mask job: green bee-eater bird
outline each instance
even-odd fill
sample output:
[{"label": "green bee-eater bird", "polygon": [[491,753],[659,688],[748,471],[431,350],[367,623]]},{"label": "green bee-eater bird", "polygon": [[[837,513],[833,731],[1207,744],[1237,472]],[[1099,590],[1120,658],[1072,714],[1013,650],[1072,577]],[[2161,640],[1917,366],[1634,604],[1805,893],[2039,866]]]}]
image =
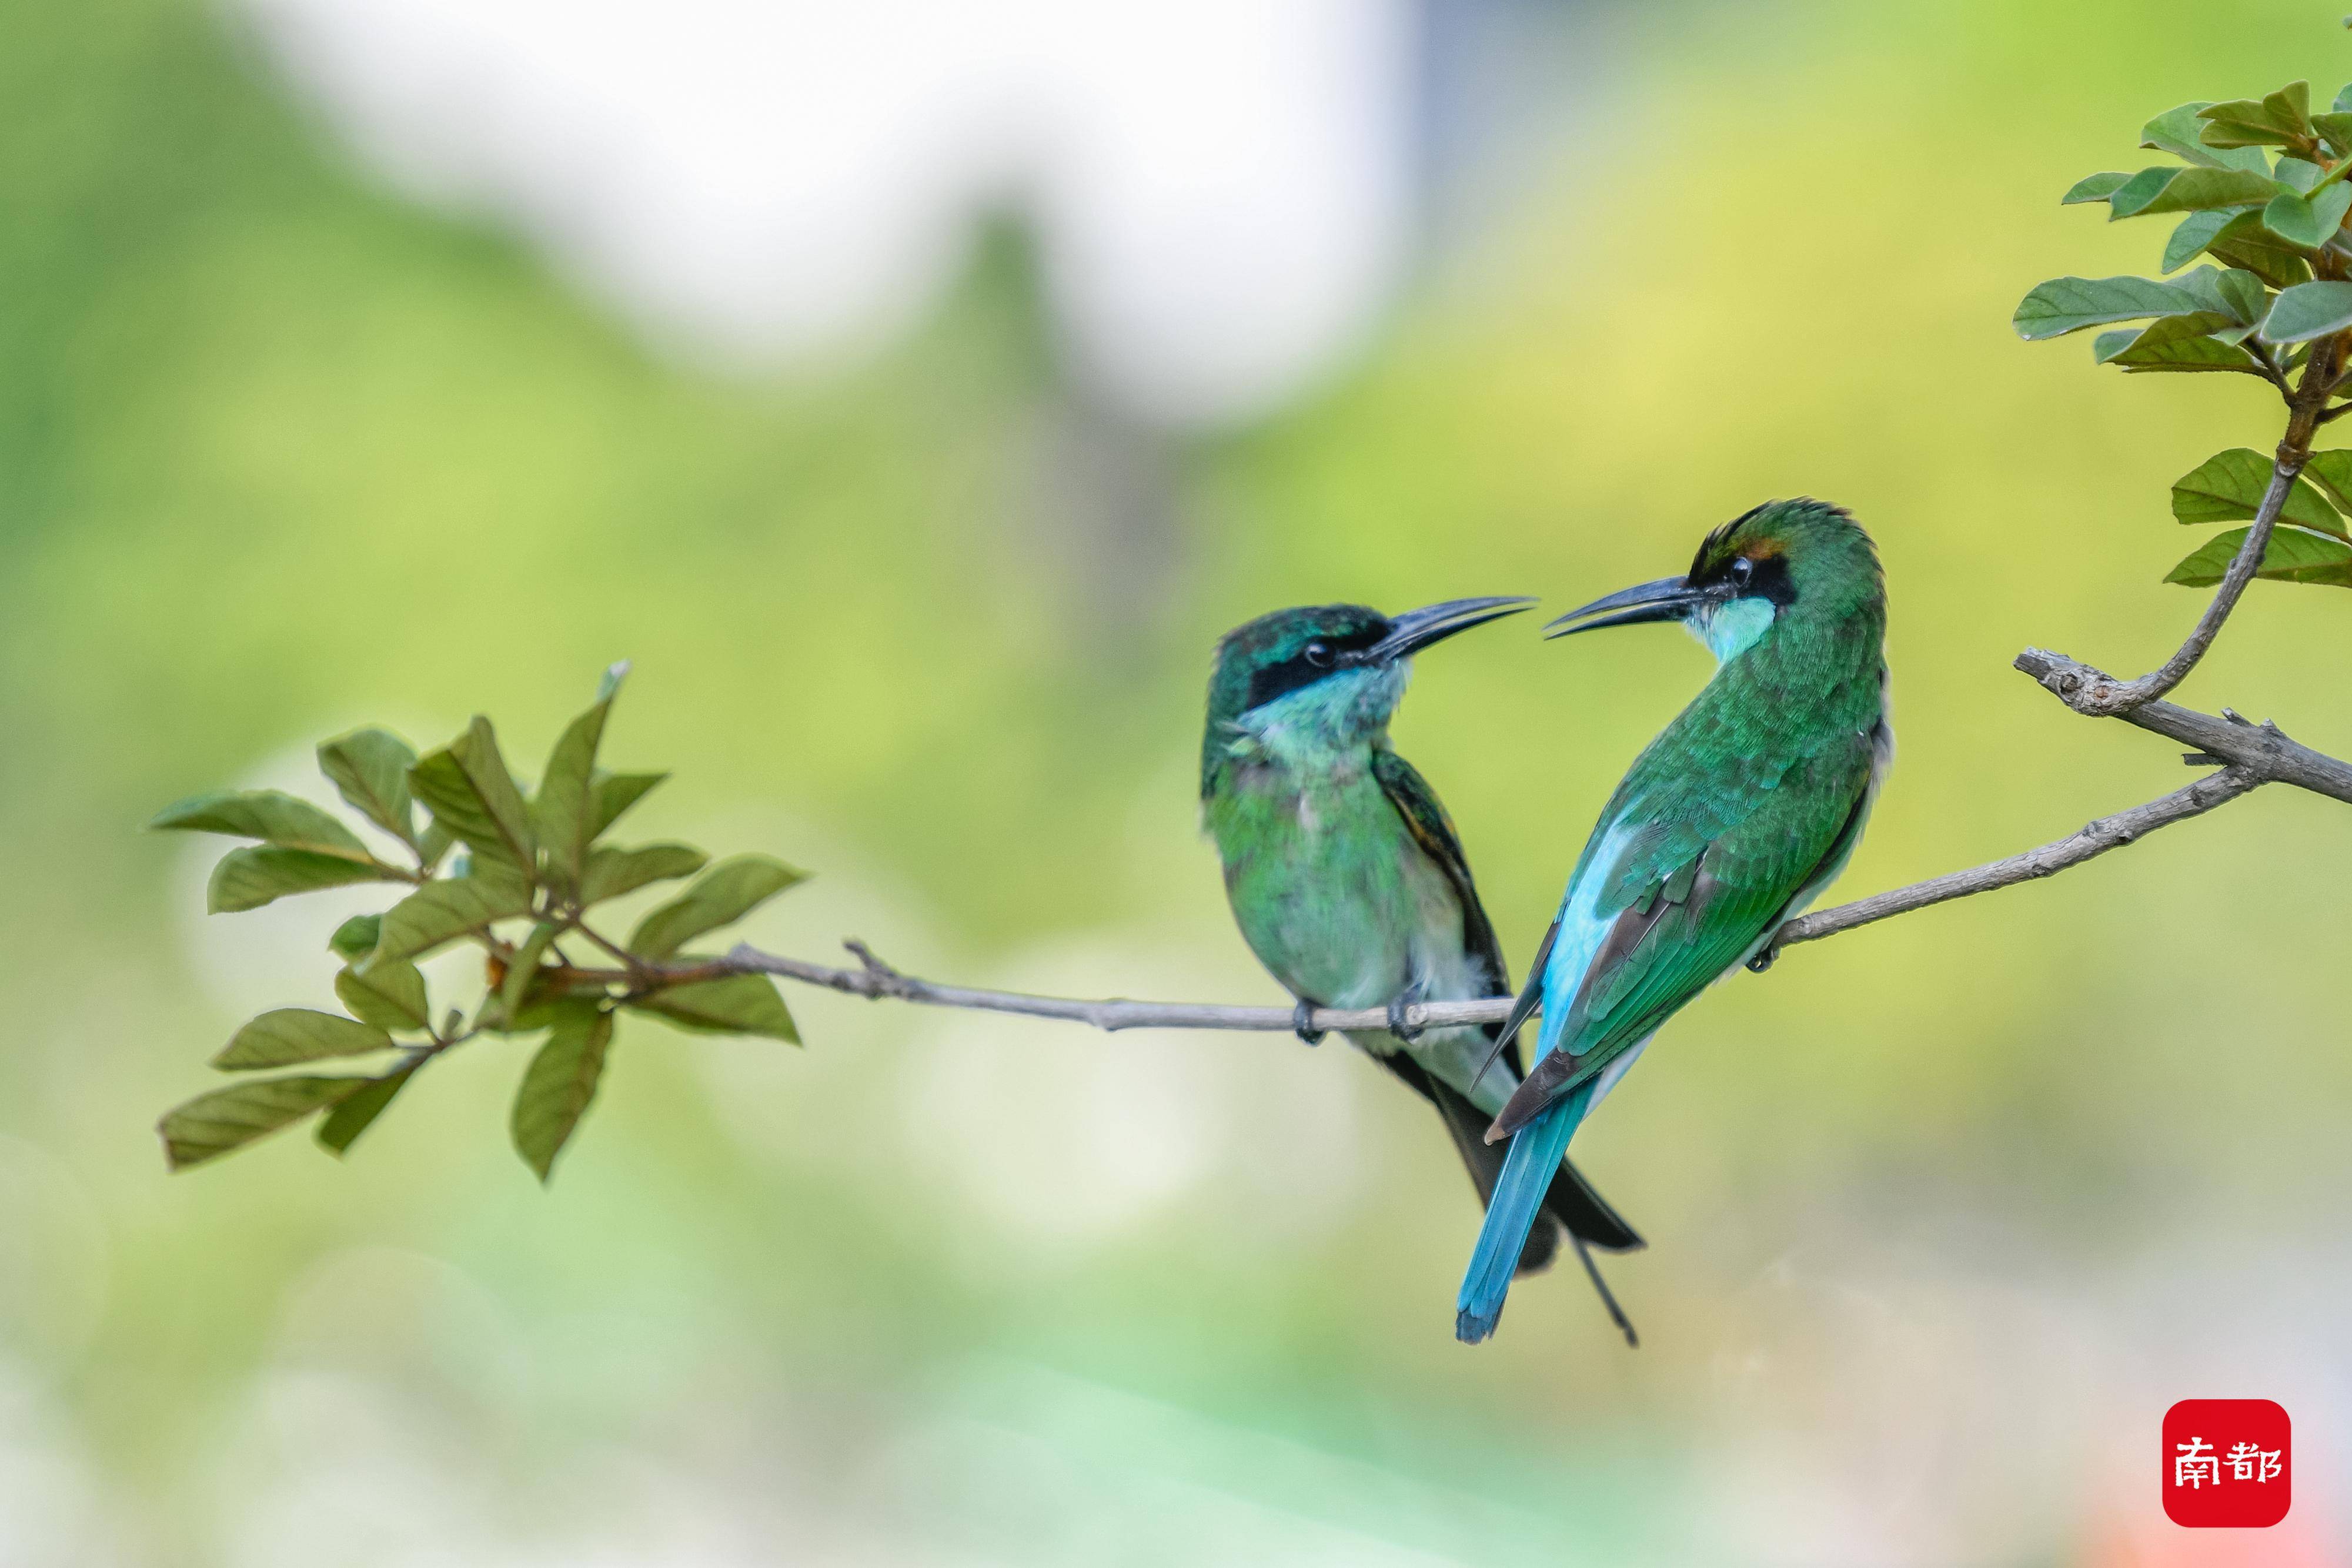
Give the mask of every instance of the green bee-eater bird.
[{"label": "green bee-eater bird", "polygon": [[[1276,611],[1238,628],[1221,640],[1210,688],[1200,777],[1204,819],[1221,856],[1231,906],[1248,946],[1297,1000],[1302,1039],[1309,1008],[1389,1009],[1390,1030],[1350,1034],[1353,1042],[1436,1106],[1484,1201],[1491,1196],[1505,1154],[1480,1137],[1521,1076],[1516,1053],[1497,1063],[1495,1024],[1406,1034],[1402,1010],[1413,1001],[1466,999],[1507,994],[1510,977],[1447,813],[1421,775],[1391,747],[1386,728],[1409,680],[1411,654],[1444,638],[1528,607],[1531,600],[1486,598],[1450,601],[1391,618],[1356,604]],[[1510,1266],[1524,1272],[1548,1265],[1566,1226],[1611,1313],[1630,1340],[1633,1334],[1584,1249],[1587,1242],[1613,1251],[1641,1247],[1641,1238],[1557,1156],[1510,1246]]]},{"label": "green bee-eater bird", "polygon": [[1781,924],[1806,907],[1838,873],[1854,848],[1892,754],[1883,648],[1885,612],[1883,575],[1870,538],[1843,509],[1805,498],[1765,504],[1707,535],[1688,572],[1601,598],[1550,624],[1548,636],[1654,621],[1681,622],[1720,662],[1709,684],[1640,755],[1607,804],[1571,875],[1563,902],[1502,1040],[1541,1007],[1537,1061],[1486,1135],[1512,1141],[1457,1301],[1457,1338],[1475,1343],[1494,1332],[1511,1282],[1513,1259],[1578,1125],[1632,1065],[1655,1030],[1708,984],[1758,956]]}]

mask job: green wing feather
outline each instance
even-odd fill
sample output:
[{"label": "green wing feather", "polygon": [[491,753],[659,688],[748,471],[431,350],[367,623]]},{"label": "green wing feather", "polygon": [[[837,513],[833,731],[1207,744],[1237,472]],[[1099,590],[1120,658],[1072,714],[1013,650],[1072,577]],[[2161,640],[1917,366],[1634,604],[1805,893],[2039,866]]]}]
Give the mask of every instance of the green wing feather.
[{"label": "green wing feather", "polygon": [[1444,873],[1463,910],[1465,950],[1483,963],[1497,995],[1509,988],[1508,971],[1496,934],[1479,897],[1457,833],[1441,800],[1412,764],[1391,749],[1377,746],[1371,750],[1372,774],[1421,849]]}]

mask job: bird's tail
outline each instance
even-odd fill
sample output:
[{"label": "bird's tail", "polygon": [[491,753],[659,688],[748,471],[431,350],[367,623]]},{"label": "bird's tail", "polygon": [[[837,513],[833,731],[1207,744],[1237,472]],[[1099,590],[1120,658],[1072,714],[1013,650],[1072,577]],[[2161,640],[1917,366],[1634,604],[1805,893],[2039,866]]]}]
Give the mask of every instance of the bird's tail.
[{"label": "bird's tail", "polygon": [[1515,1134],[1457,1299],[1457,1340],[1475,1344],[1489,1337],[1497,1324],[1521,1251],[1590,1098],[1589,1090],[1571,1092]]}]

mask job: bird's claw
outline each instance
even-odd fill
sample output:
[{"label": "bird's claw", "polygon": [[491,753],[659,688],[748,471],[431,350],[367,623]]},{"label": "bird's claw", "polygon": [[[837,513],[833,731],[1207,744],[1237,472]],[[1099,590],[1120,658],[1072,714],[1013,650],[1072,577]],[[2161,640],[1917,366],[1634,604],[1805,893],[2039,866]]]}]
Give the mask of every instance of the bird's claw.
[{"label": "bird's claw", "polygon": [[1319,1044],[1327,1032],[1312,1027],[1313,1005],[1302,998],[1296,1001],[1293,1013],[1293,1029],[1297,1037],[1306,1044],[1311,1047]]},{"label": "bird's claw", "polygon": [[1408,1025],[1407,1011],[1413,1002],[1406,997],[1401,995],[1387,1005],[1387,1030],[1398,1040],[1409,1044],[1417,1039],[1423,1031],[1423,1028]]}]

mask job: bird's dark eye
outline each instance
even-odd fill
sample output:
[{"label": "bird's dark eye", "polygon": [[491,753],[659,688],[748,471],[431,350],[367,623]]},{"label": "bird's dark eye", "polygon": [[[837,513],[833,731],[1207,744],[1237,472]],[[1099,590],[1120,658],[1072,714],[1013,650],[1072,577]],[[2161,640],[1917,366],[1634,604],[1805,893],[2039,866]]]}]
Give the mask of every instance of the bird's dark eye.
[{"label": "bird's dark eye", "polygon": [[1318,668],[1328,667],[1333,657],[1329,646],[1324,642],[1318,640],[1308,643],[1303,651],[1303,656],[1307,664]]},{"label": "bird's dark eye", "polygon": [[1750,559],[1743,556],[1735,559],[1729,569],[1730,580],[1736,588],[1744,589],[1748,586],[1754,573],[1754,563]]}]

